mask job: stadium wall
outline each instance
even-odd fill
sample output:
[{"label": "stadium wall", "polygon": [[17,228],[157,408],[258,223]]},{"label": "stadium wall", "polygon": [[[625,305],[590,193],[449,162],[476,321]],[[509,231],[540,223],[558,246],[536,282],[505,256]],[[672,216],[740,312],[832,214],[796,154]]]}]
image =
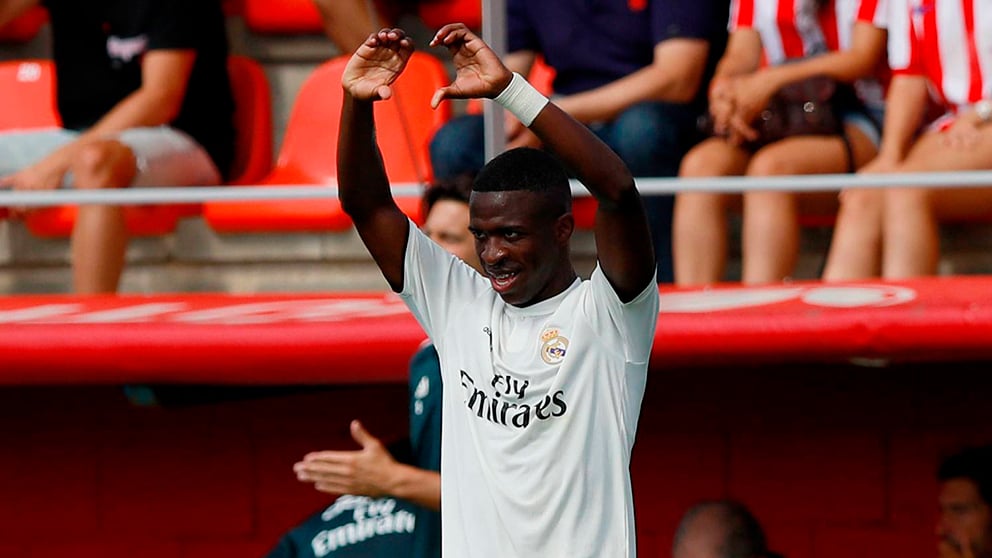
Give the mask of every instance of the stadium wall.
[{"label": "stadium wall", "polygon": [[[992,440],[987,394],[992,386],[988,363],[870,366],[773,366],[665,370],[650,377],[632,464],[641,557],[667,556],[680,513],[697,500],[730,496],[746,502],[766,525],[774,548],[791,558],[934,556],[933,527],[936,487],[933,475],[939,457],[965,443]],[[159,393],[163,404],[144,408],[130,403],[119,386],[2,387],[0,395],[0,556],[12,558],[83,557],[202,558],[262,556],[288,527],[329,500],[295,481],[290,465],[308,450],[349,447],[347,421],[358,417],[386,440],[401,437],[406,427],[406,386],[396,383],[371,387],[174,388]]]}]

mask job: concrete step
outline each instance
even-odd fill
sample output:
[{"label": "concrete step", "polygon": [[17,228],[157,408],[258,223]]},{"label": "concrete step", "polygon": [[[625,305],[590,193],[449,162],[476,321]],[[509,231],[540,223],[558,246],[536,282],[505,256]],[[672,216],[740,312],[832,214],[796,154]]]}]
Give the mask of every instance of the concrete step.
[{"label": "concrete step", "polygon": [[[378,291],[388,288],[355,232],[280,234],[219,234],[209,229],[200,217],[182,220],[174,234],[161,237],[134,239],[129,247],[121,291],[126,293],[197,292],[256,293],[263,292]],[[70,251],[68,239],[41,239],[33,236],[19,221],[0,221],[0,293],[68,293],[71,289]],[[992,274],[992,225],[947,226],[943,238],[944,252],[940,267],[940,274]],[[816,279],[821,272],[831,233],[829,228],[805,229],[800,259],[794,279]],[[587,277],[595,263],[594,237],[590,231],[578,231],[573,239],[573,258],[579,273]],[[735,249],[728,266],[728,280],[740,278],[740,254]],[[734,226],[735,238],[730,245],[738,246],[739,229]]]},{"label": "concrete step", "polygon": [[[387,285],[355,232],[280,234],[218,234],[207,227],[200,217],[182,220],[174,234],[161,237],[133,239],[127,252],[127,265],[122,279],[121,293],[177,292],[222,292],[235,293],[387,290]],[[70,247],[67,239],[41,239],[34,236],[18,221],[2,221],[0,225],[0,293],[66,293],[71,291]],[[579,272],[588,274],[594,264],[594,242],[591,233],[579,232],[573,242],[573,255]]]}]

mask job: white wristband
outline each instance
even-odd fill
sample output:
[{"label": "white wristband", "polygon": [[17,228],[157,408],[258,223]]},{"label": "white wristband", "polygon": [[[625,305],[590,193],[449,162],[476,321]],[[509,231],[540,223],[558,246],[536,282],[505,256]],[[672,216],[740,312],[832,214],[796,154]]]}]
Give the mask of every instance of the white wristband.
[{"label": "white wristband", "polygon": [[537,90],[518,73],[514,72],[511,81],[507,87],[497,96],[493,100],[508,110],[521,121],[528,128],[550,100]]}]

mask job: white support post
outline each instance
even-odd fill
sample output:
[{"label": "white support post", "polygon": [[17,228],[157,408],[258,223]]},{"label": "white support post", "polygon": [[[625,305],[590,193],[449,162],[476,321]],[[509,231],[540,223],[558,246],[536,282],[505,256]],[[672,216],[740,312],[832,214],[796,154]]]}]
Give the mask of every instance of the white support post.
[{"label": "white support post", "polygon": [[[506,5],[505,0],[482,0],[482,37],[498,56],[503,57],[506,53],[507,36],[506,31]],[[505,136],[503,109],[487,99],[484,103],[485,157],[487,162],[504,150],[506,145]]]}]

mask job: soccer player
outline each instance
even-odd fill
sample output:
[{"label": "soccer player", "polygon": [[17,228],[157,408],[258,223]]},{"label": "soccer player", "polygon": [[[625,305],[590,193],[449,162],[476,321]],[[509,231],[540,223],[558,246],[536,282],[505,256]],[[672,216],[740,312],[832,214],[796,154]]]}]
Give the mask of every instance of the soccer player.
[{"label": "soccer player", "polygon": [[[369,37],[353,56],[342,78],[345,95],[339,139],[338,168],[340,201],[391,287],[403,297],[433,341],[440,357],[443,388],[441,485],[442,553],[446,556],[635,556],[636,545],[629,465],[658,312],[653,251],[643,205],[631,175],[620,159],[588,130],[507,69],[487,45],[462,24],[444,26],[431,41],[452,53],[457,74],[455,82],[435,92],[434,106],[446,98],[492,97],[530,128],[559,159],[535,149],[510,150],[487,164],[476,179],[470,201],[470,226],[482,267],[482,275],[432,242],[395,206],[376,145],[372,103],[392,96],[390,85],[402,72],[414,46],[401,29],[384,29]],[[599,261],[589,280],[579,280],[568,255],[574,224],[568,180],[560,159],[599,201],[595,232]]]}]

